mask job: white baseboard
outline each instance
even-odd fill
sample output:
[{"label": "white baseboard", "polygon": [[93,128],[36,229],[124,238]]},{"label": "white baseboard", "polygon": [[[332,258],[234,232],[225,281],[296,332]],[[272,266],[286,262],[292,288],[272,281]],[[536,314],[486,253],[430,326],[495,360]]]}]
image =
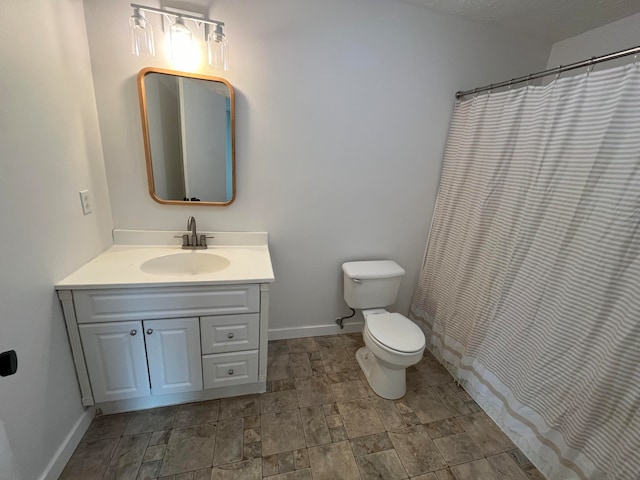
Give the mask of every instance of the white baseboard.
[{"label": "white baseboard", "polygon": [[329,325],[322,325],[295,327],[276,329],[269,329],[269,340],[277,340],[317,336],[334,335],[344,333],[350,333],[361,332],[364,324],[364,322],[350,322],[344,324],[344,329],[341,329],[337,324]]},{"label": "white baseboard", "polygon": [[64,468],[74,452],[90,425],[95,415],[95,408],[89,406],[76,422],[65,438],[53,457],[48,464],[39,480],[54,480],[58,479]]}]

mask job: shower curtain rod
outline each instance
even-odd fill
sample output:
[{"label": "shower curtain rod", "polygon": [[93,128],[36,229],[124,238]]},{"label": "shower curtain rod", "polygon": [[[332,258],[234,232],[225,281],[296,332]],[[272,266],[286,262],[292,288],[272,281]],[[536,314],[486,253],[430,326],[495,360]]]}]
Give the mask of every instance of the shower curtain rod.
[{"label": "shower curtain rod", "polygon": [[473,94],[528,81],[554,74],[559,74],[563,72],[585,67],[627,56],[640,53],[640,46],[632,48],[589,59],[564,66],[560,66],[550,69],[494,84],[487,85],[482,87],[464,91],[458,91],[455,95],[456,99],[460,99],[466,95]]}]

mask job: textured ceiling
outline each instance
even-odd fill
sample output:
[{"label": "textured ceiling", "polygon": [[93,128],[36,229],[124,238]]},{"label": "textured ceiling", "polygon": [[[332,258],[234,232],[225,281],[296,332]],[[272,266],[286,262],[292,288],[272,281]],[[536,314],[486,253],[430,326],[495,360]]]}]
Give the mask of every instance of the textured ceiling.
[{"label": "textured ceiling", "polygon": [[570,37],[630,15],[640,12],[640,0],[401,0],[405,2],[422,6],[507,30],[520,32],[527,35],[554,42]]}]

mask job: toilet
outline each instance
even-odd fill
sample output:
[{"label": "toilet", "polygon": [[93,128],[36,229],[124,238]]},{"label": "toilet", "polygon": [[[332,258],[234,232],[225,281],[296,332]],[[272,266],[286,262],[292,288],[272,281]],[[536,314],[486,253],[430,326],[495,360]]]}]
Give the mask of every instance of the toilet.
[{"label": "toilet", "polygon": [[365,345],[356,352],[356,358],[374,392],[385,399],[399,399],[406,393],[406,368],[419,362],[425,349],[425,336],[417,325],[406,317],[398,313],[391,313],[383,308],[395,303],[400,283],[406,271],[394,261],[382,260],[380,261],[363,261],[347,262],[342,265],[344,276],[344,298],[349,308],[362,310],[365,323],[362,335]]}]

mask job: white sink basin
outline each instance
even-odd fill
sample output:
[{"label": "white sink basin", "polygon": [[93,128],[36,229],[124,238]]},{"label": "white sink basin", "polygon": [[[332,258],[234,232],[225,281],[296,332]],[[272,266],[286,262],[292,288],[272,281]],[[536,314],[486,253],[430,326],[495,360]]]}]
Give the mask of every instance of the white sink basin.
[{"label": "white sink basin", "polygon": [[157,275],[196,275],[212,273],[225,269],[230,265],[230,261],[226,258],[215,254],[198,251],[171,254],[153,258],[144,262],[140,265],[140,269],[145,273]]}]

